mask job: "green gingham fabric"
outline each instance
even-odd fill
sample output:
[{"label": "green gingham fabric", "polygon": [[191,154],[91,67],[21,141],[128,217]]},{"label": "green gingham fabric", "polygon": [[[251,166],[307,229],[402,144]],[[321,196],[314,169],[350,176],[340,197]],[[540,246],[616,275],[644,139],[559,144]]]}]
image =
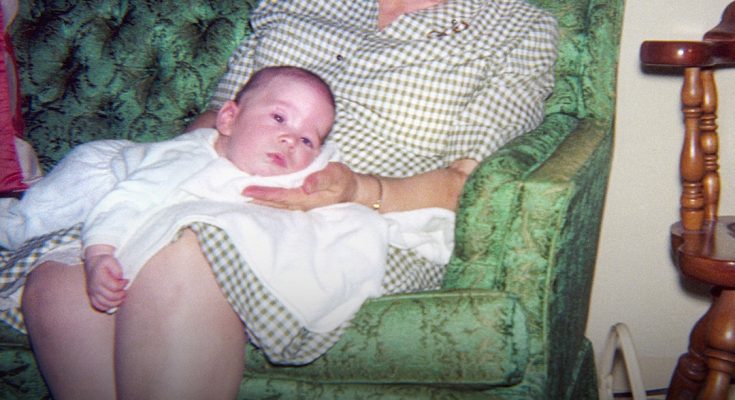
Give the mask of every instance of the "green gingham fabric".
[{"label": "green gingham fabric", "polygon": [[0,249],[0,320],[25,333],[22,315],[18,306],[11,296],[24,285],[28,274],[47,256],[52,252],[61,248],[67,248],[75,245],[81,252],[81,223],[66,229],[57,231],[28,240],[21,247],[14,251]]},{"label": "green gingham fabric", "polygon": [[307,2],[295,0],[263,1],[250,18],[253,32],[236,50],[210,104],[210,109],[218,109],[223,102],[232,98],[253,71],[268,65],[298,65],[316,72],[330,84],[337,101],[337,121],[329,138],[339,144],[346,164],[356,171],[395,177],[409,176],[447,166],[455,160],[466,158],[482,160],[508,141],[538,125],[544,116],[543,101],[552,91],[557,35],[555,20],[548,14],[519,0],[478,1],[457,0],[403,16],[381,31],[376,30],[378,10],[377,1],[330,0]]},{"label": "green gingham fabric", "polygon": [[241,257],[225,232],[218,228],[207,224],[197,223],[190,227],[197,235],[202,250],[210,264],[217,280],[232,307],[243,322],[250,341],[261,349],[272,362],[284,364],[303,364],[312,361],[334,345],[348,324],[344,324],[333,331],[324,334],[311,332],[301,326],[293,316],[260,282]]}]

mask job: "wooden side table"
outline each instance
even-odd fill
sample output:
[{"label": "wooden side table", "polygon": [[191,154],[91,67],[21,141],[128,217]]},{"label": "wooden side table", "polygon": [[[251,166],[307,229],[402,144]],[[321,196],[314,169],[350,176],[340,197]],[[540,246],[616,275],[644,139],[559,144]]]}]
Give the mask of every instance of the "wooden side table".
[{"label": "wooden side table", "polygon": [[702,41],[646,41],[641,45],[640,58],[648,73],[674,69],[684,71],[681,99],[685,130],[680,162],[682,189],[680,201],[680,220],[672,225],[670,232],[674,261],[685,277],[712,285],[712,305],[706,313],[695,325],[691,333],[688,351],[680,357],[668,390],[667,399],[727,399],[730,381],[735,371],[735,216],[718,216],[720,177],[718,172],[717,93],[714,73],[715,69],[735,66],[735,1],[725,9],[720,24],[706,33]]}]

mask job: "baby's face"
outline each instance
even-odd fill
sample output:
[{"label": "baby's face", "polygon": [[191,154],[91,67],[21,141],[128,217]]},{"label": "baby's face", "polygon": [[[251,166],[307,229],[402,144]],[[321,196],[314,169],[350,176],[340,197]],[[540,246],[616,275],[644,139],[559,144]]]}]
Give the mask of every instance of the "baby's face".
[{"label": "baby's face", "polygon": [[261,87],[253,89],[244,96],[239,105],[233,102],[227,102],[220,111],[230,117],[223,120],[218,116],[218,129],[225,139],[218,141],[218,151],[240,169],[253,175],[266,176],[280,175],[294,172],[304,169],[319,155],[322,143],[329,132],[334,121],[334,110],[328,98],[312,84],[290,78],[277,77]]}]

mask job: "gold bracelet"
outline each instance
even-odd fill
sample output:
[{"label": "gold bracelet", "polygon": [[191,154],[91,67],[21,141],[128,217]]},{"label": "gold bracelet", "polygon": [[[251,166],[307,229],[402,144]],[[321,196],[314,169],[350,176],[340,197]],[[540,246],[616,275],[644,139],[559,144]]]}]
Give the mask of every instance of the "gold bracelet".
[{"label": "gold bracelet", "polygon": [[378,185],[378,194],[379,192],[378,199],[374,202],[373,202],[371,206],[373,210],[378,211],[379,211],[382,205],[383,197],[383,188],[381,180],[376,176],[372,175],[369,176],[371,176],[377,181]]}]

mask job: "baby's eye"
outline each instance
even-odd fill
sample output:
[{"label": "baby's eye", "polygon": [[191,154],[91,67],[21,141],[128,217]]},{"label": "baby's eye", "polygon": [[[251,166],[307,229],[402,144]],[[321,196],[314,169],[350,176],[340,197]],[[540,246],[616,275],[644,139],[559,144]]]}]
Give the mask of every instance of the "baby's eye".
[{"label": "baby's eye", "polygon": [[306,137],[303,137],[300,139],[302,143],[303,144],[310,148],[314,148],[314,144],[310,139]]},{"label": "baby's eye", "polygon": [[286,120],[285,119],[282,115],[278,114],[273,114],[273,119],[278,123],[282,123]]}]

